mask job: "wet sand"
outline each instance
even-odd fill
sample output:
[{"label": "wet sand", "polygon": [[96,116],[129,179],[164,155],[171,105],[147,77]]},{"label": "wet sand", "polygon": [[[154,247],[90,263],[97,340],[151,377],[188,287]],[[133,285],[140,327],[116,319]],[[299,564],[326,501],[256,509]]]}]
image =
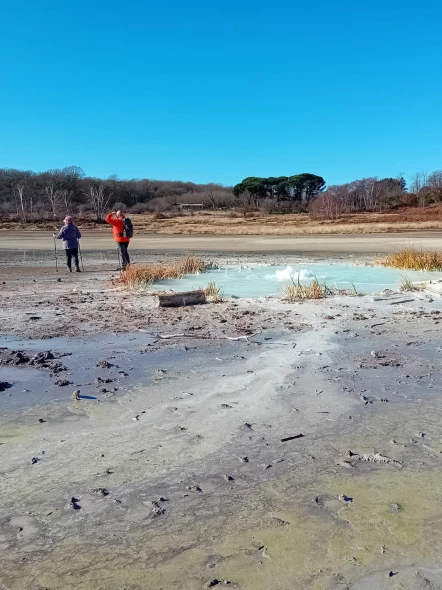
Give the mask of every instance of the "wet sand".
[{"label": "wet sand", "polygon": [[[287,304],[277,300],[239,300],[194,308],[159,310],[151,296],[125,293],[109,283],[109,266],[81,275],[57,274],[49,267],[8,269],[0,303],[1,346],[29,354],[50,350],[61,357],[65,370],[52,376],[46,369],[38,380],[27,365],[3,368],[11,381],[16,370],[24,376],[0,394],[0,549],[2,553],[1,590],[81,589],[86,590],[195,590],[218,586],[245,590],[432,589],[442,588],[440,527],[442,375],[440,371],[442,299],[426,293],[338,298],[324,301]],[[69,381],[68,387],[54,385],[61,377]],[[71,399],[73,389],[80,389],[80,401]],[[163,339],[159,336],[182,334],[186,337]],[[227,337],[250,336],[236,342]]]},{"label": "wet sand", "polygon": [[[431,231],[390,234],[376,234],[289,236],[198,236],[137,234],[132,241],[131,250],[143,250],[151,252],[169,252],[246,253],[329,254],[355,255],[388,253],[412,245],[424,249],[442,249],[442,232]],[[0,234],[0,250],[53,250],[53,239],[50,232],[28,231],[7,232],[3,231]],[[102,231],[85,231],[81,243],[84,250],[115,250],[110,231]]]}]

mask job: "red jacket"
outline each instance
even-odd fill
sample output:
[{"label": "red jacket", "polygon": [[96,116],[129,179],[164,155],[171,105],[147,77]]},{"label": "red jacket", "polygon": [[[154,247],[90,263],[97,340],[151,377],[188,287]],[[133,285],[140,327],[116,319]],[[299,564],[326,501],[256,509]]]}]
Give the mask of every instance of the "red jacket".
[{"label": "red jacket", "polygon": [[124,237],[124,227],[123,218],[113,217],[112,212],[105,217],[106,222],[113,226],[113,231],[114,241],[124,243],[130,243],[130,238]]}]

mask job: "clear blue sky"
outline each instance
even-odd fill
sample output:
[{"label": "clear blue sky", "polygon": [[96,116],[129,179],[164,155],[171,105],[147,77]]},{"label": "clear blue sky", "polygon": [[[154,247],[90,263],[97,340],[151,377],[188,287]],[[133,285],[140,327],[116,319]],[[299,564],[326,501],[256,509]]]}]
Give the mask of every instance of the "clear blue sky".
[{"label": "clear blue sky", "polygon": [[187,180],[233,184],[248,176],[290,175],[304,171],[322,175],[330,185],[366,176],[392,176],[442,168],[442,3],[438,0],[303,1],[293,0],[171,0],[164,2],[149,0],[78,0],[4,1],[0,19],[0,166],[39,171],[71,165],[81,166],[88,175]]}]

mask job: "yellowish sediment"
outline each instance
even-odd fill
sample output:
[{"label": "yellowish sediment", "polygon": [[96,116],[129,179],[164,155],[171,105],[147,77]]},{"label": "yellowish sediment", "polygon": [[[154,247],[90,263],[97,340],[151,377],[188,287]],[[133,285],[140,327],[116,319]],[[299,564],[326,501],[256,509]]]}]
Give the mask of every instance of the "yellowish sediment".
[{"label": "yellowish sediment", "polygon": [[[240,502],[237,515],[225,521],[219,516],[210,517],[199,527],[190,520],[186,527],[174,525],[131,535],[114,549],[112,540],[90,548],[77,541],[65,541],[56,547],[48,559],[24,566],[20,583],[10,588],[28,588],[31,580],[52,590],[56,588],[90,590],[138,586],[146,590],[171,589],[196,590],[202,588],[205,581],[215,578],[236,582],[243,590],[275,590],[289,588],[311,588],[315,590],[325,590],[339,574],[349,583],[375,570],[393,568],[418,562],[429,563],[440,554],[442,546],[442,530],[438,523],[442,515],[440,496],[442,473],[440,469],[423,473],[399,471],[384,466],[370,475],[323,477],[314,483],[314,489],[331,499],[325,506],[315,506],[313,494],[310,506],[296,498],[296,476],[292,475],[294,498],[287,501],[287,510],[272,499],[275,489],[262,490],[258,499],[252,495]],[[353,498],[353,502],[341,502],[337,497],[343,493]],[[278,524],[273,516],[290,524]],[[215,568],[206,567],[211,562],[216,563]],[[75,555],[75,564],[68,558]],[[397,504],[399,511],[391,510]],[[284,490],[289,482],[283,481]]]}]

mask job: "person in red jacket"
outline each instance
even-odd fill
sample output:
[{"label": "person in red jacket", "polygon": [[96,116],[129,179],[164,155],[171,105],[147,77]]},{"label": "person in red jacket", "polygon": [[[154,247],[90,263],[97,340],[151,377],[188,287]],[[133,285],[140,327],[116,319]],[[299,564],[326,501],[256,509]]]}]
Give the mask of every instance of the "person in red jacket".
[{"label": "person in red jacket", "polygon": [[125,232],[124,221],[125,215],[120,211],[112,212],[105,217],[106,222],[113,226],[113,231],[114,241],[117,242],[122,263],[123,270],[130,264],[130,260],[128,252],[128,246],[130,242],[130,238],[125,237]]}]

